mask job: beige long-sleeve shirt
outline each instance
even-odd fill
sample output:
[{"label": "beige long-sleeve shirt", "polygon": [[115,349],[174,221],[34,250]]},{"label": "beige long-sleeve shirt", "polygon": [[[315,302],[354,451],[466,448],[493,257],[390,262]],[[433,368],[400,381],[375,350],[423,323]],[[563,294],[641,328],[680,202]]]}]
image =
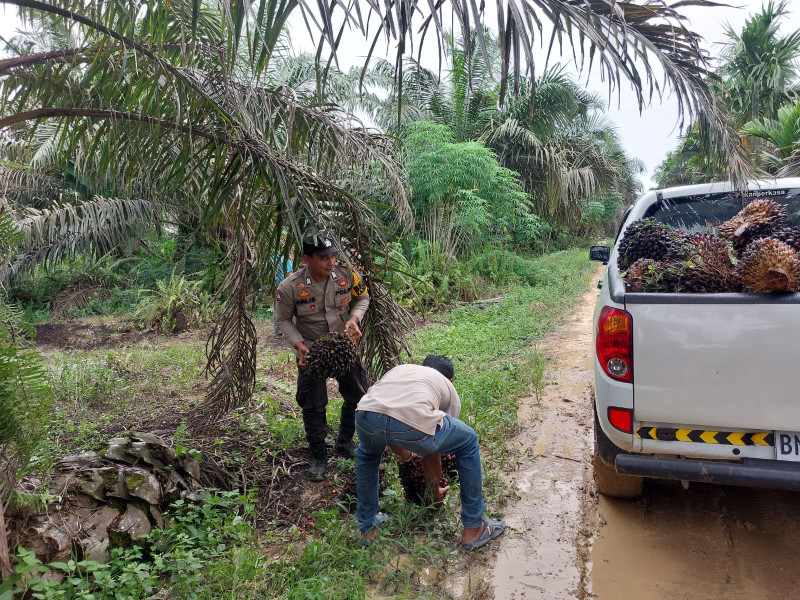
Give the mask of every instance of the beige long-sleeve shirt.
[{"label": "beige long-sleeve shirt", "polygon": [[390,416],[412,427],[429,435],[435,435],[437,426],[441,425],[446,413],[458,418],[461,408],[460,399],[451,381],[433,368],[412,364],[404,364],[396,367],[387,372],[376,384],[372,385],[359,402],[358,410],[376,412]]},{"label": "beige long-sleeve shirt", "polygon": [[343,332],[348,315],[356,315],[361,323],[369,305],[369,295],[366,287],[352,270],[341,266],[336,268],[332,274],[321,283],[315,282],[305,266],[286,278],[279,284],[276,296],[275,308],[278,326],[292,347],[302,340],[309,349],[314,341],[321,336],[330,332]]}]

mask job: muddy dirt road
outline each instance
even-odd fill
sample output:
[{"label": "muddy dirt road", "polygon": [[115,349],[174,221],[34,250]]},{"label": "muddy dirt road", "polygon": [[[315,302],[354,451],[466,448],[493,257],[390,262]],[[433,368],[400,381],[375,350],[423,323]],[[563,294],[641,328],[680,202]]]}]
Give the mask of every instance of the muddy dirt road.
[{"label": "muddy dirt road", "polygon": [[678,481],[646,481],[643,496],[635,501],[617,501],[599,497],[595,492],[591,471],[592,435],[592,315],[597,294],[594,277],[591,288],[569,318],[538,348],[552,358],[543,397],[524,400],[519,413],[527,426],[515,442],[527,454],[519,467],[507,480],[520,496],[505,511],[510,529],[499,545],[492,583],[495,600],[567,599],[642,600],[711,598],[772,600],[800,598],[800,570],[796,565],[800,550],[800,493],[693,484],[685,491]]}]

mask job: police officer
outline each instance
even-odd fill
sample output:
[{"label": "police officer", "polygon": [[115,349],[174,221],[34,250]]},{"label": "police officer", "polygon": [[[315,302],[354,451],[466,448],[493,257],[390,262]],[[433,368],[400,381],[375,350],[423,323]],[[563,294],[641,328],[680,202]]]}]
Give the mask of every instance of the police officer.
[{"label": "police officer", "polygon": [[[327,473],[327,449],[325,442],[327,433],[326,406],[328,401],[326,380],[314,379],[306,375],[305,358],[316,339],[330,332],[345,332],[355,339],[361,338],[360,324],[369,304],[369,296],[365,285],[352,270],[337,266],[335,254],[337,249],[330,236],[306,236],[303,240],[304,266],[281,282],[276,293],[275,311],[278,326],[295,350],[298,358],[297,401],[302,410],[304,426],[311,453],[310,479],[317,481],[323,480]],[[355,448],[352,441],[355,429],[354,416],[358,402],[368,388],[367,378],[360,361],[356,361],[347,374],[337,378],[339,390],[344,399],[338,437],[334,446],[334,453],[349,458],[355,457]]]}]

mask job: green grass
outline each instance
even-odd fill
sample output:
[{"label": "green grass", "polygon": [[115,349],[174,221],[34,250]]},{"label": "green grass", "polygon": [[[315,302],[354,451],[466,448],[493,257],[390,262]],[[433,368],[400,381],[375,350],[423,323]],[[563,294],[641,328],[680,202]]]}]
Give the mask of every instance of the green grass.
[{"label": "green grass", "polygon": [[[361,600],[367,597],[407,599],[450,599],[445,582],[465,574],[476,557],[456,550],[460,532],[458,490],[454,487],[441,509],[422,508],[404,501],[394,468],[389,468],[381,509],[390,515],[390,522],[377,545],[366,549],[360,547],[353,517],[337,506],[315,513],[311,534],[296,529],[279,539],[268,532],[257,539],[233,540],[207,557],[193,547],[188,550],[202,568],[186,580],[161,581],[174,598],[220,599]],[[585,252],[569,249],[533,261],[542,280],[535,286],[508,284],[502,301],[455,309],[443,317],[443,323],[419,330],[411,346],[415,361],[430,353],[450,355],[456,366],[454,383],[462,399],[462,419],[477,430],[481,444],[488,515],[499,515],[510,494],[502,484],[501,471],[515,462],[507,440],[518,430],[517,403],[521,397],[541,394],[547,360],[534,348],[588,288],[588,278],[593,269]],[[103,420],[95,414],[104,410],[113,415],[123,410],[149,411],[168,389],[187,396],[198,383],[204,361],[202,343],[179,343],[154,348],[143,344],[113,352],[83,352],[51,359],[51,373],[62,389],[59,404],[63,416],[73,415],[73,444],[91,448]],[[239,426],[263,446],[265,455],[278,448],[303,446],[304,432],[294,398],[294,362],[287,353],[271,353],[260,367],[255,393],[258,411],[240,419]],[[329,402],[329,421],[332,431],[337,427],[340,399]],[[340,461],[341,472],[354,468],[352,461]],[[260,374],[264,366],[272,374],[268,385]],[[425,580],[421,575],[426,568],[434,576]],[[481,598],[480,587],[469,598]],[[231,455],[225,463],[236,464],[236,457]]]},{"label": "green grass", "polygon": [[[404,501],[393,469],[389,469],[380,508],[391,517],[378,545],[365,550],[359,546],[352,516],[336,509],[315,513],[316,522],[309,542],[290,541],[269,559],[253,546],[238,549],[226,564],[216,563],[207,572],[208,585],[201,598],[280,598],[286,600],[362,599],[368,596],[404,599],[450,598],[442,582],[465,571],[473,558],[455,550],[460,533],[458,492],[454,487],[441,509],[421,508]],[[454,382],[462,400],[462,418],[476,429],[481,440],[488,513],[498,515],[508,495],[499,474],[511,454],[506,440],[518,429],[517,402],[520,397],[541,394],[546,358],[535,350],[536,342],[544,337],[587,289],[592,266],[585,252],[570,249],[537,260],[547,279],[535,288],[523,285],[506,289],[503,302],[454,310],[447,316],[445,324],[428,327],[418,332],[411,348],[418,361],[429,353],[448,354],[455,360],[456,372]],[[276,417],[266,421],[274,439],[302,444],[302,430],[282,417],[277,402],[268,400],[263,413]],[[329,402],[329,423],[333,429],[338,425],[338,401]],[[434,582],[423,582],[420,576],[424,568],[435,572]],[[480,597],[480,588],[473,595]]]},{"label": "green grass", "polygon": [[453,310],[444,325],[426,328],[419,332],[412,348],[415,358],[420,359],[429,354],[445,354],[453,359],[455,367],[454,384],[462,400],[462,419],[476,429],[483,445],[502,453],[506,435],[513,433],[517,425],[517,398],[541,392],[545,360],[534,350],[536,342],[555,326],[558,319],[587,288],[588,278],[593,269],[584,251],[570,250],[555,253],[538,259],[548,279],[536,287],[520,286],[505,288],[503,302]]}]

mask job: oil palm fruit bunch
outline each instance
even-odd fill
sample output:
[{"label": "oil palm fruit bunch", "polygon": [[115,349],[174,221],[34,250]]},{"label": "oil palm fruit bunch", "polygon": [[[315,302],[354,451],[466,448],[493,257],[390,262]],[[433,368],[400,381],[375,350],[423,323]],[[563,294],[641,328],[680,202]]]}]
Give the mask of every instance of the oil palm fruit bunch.
[{"label": "oil palm fruit bunch", "polygon": [[757,199],[752,202],[730,220],[720,225],[718,235],[731,241],[737,250],[742,250],[753,240],[765,237],[786,226],[786,207],[768,199]]},{"label": "oil palm fruit bunch", "polygon": [[754,293],[796,292],[800,281],[800,259],[792,247],[781,241],[770,238],[766,238],[753,241],[748,245],[744,251],[736,269],[736,273],[741,284],[742,291]]},{"label": "oil palm fruit bunch", "polygon": [[328,333],[315,341],[306,358],[306,372],[311,377],[317,379],[337,378],[347,373],[358,357],[355,345],[345,333]]},{"label": "oil palm fruit bunch", "polygon": [[[430,502],[430,497],[426,497],[426,493],[427,489],[421,457],[415,455],[414,457],[398,465],[398,477],[406,499],[418,505],[424,505]],[[455,455],[451,454],[443,454],[441,457],[442,469],[442,478],[439,485],[448,485],[450,479],[457,477],[456,462]]]},{"label": "oil palm fruit bunch", "polygon": [[739,285],[731,255],[731,249],[725,241],[712,235],[701,233],[686,236],[687,243],[690,250],[690,256],[684,261],[678,287],[680,291],[688,293],[706,293],[738,291]]},{"label": "oil palm fruit bunch", "polygon": [[650,276],[650,271],[656,268],[657,262],[651,259],[641,258],[633,263],[625,275],[629,292],[642,292],[646,291],[647,281]]},{"label": "oil palm fruit bunch", "polygon": [[673,260],[671,261],[657,261],[648,267],[642,278],[642,292],[653,292],[672,293],[681,291],[681,281],[687,266],[685,262]]},{"label": "oil palm fruit bunch", "polygon": [[618,265],[621,270],[625,270],[638,260],[643,258],[660,261],[679,251],[680,241],[680,234],[666,225],[658,222],[650,218],[635,221],[628,226],[618,248]]},{"label": "oil palm fruit bunch", "polygon": [[786,227],[777,231],[769,236],[771,237],[785,243],[794,249],[795,251],[800,252],[800,227]]}]

